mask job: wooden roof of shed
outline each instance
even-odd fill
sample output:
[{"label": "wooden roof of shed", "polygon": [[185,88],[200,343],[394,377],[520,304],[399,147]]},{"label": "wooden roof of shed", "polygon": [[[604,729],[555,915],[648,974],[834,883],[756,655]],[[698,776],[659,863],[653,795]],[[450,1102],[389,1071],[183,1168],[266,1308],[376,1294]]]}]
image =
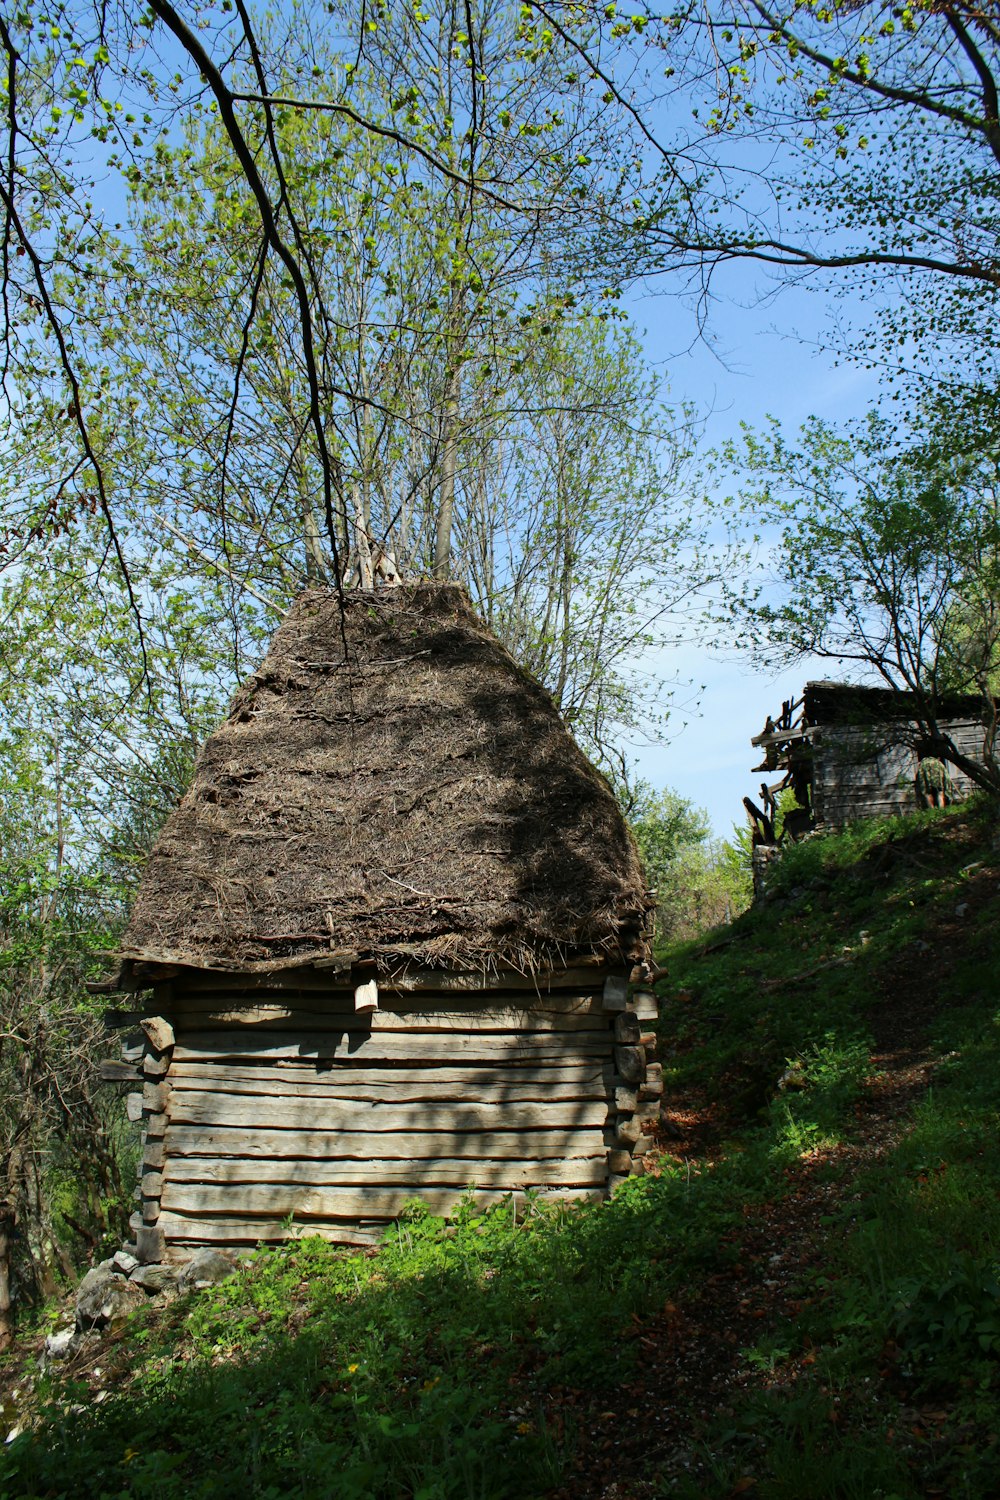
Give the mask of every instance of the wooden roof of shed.
[{"label": "wooden roof of shed", "polygon": [[[871,725],[890,720],[910,720],[916,716],[916,700],[914,694],[876,686],[867,686],[825,681],[809,681],[804,687],[804,718],[807,725]],[[942,721],[980,719],[983,711],[982,699],[975,695],[952,695],[944,695],[936,704],[937,718]]]}]

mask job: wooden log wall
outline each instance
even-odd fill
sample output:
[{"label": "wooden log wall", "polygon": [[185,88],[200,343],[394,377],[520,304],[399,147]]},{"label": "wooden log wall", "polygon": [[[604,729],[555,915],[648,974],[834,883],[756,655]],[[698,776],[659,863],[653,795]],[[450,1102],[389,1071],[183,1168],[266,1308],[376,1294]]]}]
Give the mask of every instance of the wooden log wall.
[{"label": "wooden log wall", "polygon": [[129,1113],[144,1130],[138,1211],[132,1221],[139,1258],[148,1261],[176,1258],[203,1245],[250,1246],[307,1232],[351,1244],[371,1243],[418,1196],[436,1214],[450,1215],[470,1185],[483,1206],[533,1189],[543,1200],[603,1196],[641,1169],[648,1129],[659,1115],[662,1071],[648,1060],[655,1047],[656,998],[615,978],[534,995],[523,989],[382,993],[375,1011],[356,1012],[354,989],[332,989],[330,977],[301,975],[273,987],[205,974],[185,982],[156,986],[138,1043],[130,1038],[120,1063],[104,1064],[107,1081],[122,1081],[130,1068],[143,1086],[128,1097]]},{"label": "wooden log wall", "polygon": [[[882,742],[873,748],[877,730],[842,726],[824,727],[813,739],[812,809],[817,823],[836,828],[860,819],[889,816],[913,811],[918,805],[915,782],[918,760],[915,752],[908,744]],[[964,753],[975,759],[982,755],[982,726],[971,723],[952,723],[944,726]],[[963,800],[972,791],[972,783],[952,766],[948,768],[951,800]]]}]

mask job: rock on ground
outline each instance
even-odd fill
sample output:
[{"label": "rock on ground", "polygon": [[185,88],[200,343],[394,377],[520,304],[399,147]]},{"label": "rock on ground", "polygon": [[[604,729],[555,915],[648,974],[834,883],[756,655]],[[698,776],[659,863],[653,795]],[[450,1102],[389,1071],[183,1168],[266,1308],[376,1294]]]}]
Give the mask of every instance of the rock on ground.
[{"label": "rock on ground", "polygon": [[145,1294],[111,1269],[110,1264],[92,1269],[86,1274],[78,1288],[76,1300],[76,1328],[81,1331],[102,1327],[125,1316],[137,1307],[145,1304]]},{"label": "rock on ground", "polygon": [[178,1280],[179,1289],[182,1293],[209,1286],[221,1281],[235,1273],[235,1267],[231,1259],[222,1252],[211,1249],[205,1249],[198,1252],[180,1273]]}]

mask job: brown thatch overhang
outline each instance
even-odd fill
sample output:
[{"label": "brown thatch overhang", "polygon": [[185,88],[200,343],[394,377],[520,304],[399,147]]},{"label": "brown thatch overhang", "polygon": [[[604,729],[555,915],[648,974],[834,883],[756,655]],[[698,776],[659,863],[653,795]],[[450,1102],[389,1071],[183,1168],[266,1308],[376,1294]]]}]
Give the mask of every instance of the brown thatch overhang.
[{"label": "brown thatch overhang", "polygon": [[167,822],[151,856],[122,950],[124,985],[141,982],[170,966],[251,975],[309,967],[336,971],[366,966],[387,977],[411,966],[534,974],[579,963],[633,964],[648,957],[644,931],[649,901],[635,848],[610,788],[573,741],[549,697],[479,621],[459,587],[423,584],[347,597],[345,610],[331,591],[304,592],[279,628],[264,663],[235,696],[227,722],[205,743],[191,787]]}]

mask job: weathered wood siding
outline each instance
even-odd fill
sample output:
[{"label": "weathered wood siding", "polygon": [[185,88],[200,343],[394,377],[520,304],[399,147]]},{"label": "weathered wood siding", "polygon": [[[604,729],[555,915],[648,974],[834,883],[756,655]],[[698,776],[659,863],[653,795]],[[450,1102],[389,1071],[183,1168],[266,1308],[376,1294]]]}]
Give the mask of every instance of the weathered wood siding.
[{"label": "weathered wood siding", "polygon": [[658,1112],[659,1070],[646,1066],[656,1002],[648,994],[608,1005],[603,989],[555,991],[536,998],[522,992],[383,994],[374,1014],[355,1014],[352,991],[232,989],[209,979],[204,986],[169,987],[154,1002],[173,1030],[169,1048],[146,1047],[143,1094],[132,1095],[132,1112],[144,1125],[140,1228],[161,1231],[160,1251],[179,1253],[203,1244],[250,1245],[308,1231],[350,1243],[369,1242],[417,1196],[436,1213],[450,1214],[470,1185],[483,1205],[532,1189],[545,1199],[602,1196],[642,1152],[641,1124]]},{"label": "weathered wood siding", "polygon": [[[813,738],[813,813],[817,824],[837,827],[859,819],[888,816],[913,811],[918,805],[915,784],[918,758],[911,745],[887,739],[887,730],[844,726],[824,726]],[[982,755],[982,725],[971,721],[944,725],[961,751],[974,759]],[[972,791],[972,783],[953,767],[948,767],[951,800],[961,800]]]}]

